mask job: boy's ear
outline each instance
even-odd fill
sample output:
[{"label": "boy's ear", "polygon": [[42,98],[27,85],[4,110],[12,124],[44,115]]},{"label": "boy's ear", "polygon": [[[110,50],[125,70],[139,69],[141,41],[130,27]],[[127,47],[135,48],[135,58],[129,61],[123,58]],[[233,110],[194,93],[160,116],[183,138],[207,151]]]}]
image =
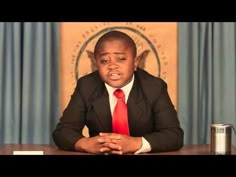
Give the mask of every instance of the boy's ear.
[{"label": "boy's ear", "polygon": [[134,68],[135,66],[134,70],[136,71],[138,66],[138,62],[139,64],[138,59],[136,56],[134,63]]}]

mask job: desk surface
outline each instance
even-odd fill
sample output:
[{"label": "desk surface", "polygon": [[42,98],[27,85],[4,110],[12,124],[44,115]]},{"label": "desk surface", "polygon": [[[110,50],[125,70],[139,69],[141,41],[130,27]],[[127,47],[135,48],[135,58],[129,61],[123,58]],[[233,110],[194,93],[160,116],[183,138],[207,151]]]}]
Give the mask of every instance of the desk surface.
[{"label": "desk surface", "polygon": [[[91,155],[93,154],[77,152],[65,151],[61,150],[54,146],[50,145],[42,145],[24,144],[7,144],[0,148],[0,155],[13,155],[13,151],[43,151],[44,153],[44,155]],[[159,153],[147,153],[144,155],[211,155],[210,150],[210,145],[206,144],[202,145],[186,145],[178,151],[167,152]],[[231,151],[231,155],[236,155],[236,147],[232,147]]]}]

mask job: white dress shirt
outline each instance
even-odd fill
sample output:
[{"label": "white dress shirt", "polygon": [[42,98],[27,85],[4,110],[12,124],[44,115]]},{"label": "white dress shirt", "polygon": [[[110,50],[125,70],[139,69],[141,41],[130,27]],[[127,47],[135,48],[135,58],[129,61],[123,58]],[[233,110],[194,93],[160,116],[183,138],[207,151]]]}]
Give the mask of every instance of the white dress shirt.
[{"label": "white dress shirt", "polygon": [[[113,116],[113,113],[115,106],[117,102],[117,99],[113,94],[116,89],[117,89],[119,88],[114,88],[109,85],[105,83],[105,85],[109,95],[109,100],[111,113]],[[151,151],[151,147],[149,142],[143,137],[142,138],[142,145],[140,149],[133,154],[137,154]],[[134,82],[134,74],[131,81],[131,82],[124,86],[124,87],[118,89],[122,89],[125,95],[125,101],[127,105],[127,101],[132,87]]]}]

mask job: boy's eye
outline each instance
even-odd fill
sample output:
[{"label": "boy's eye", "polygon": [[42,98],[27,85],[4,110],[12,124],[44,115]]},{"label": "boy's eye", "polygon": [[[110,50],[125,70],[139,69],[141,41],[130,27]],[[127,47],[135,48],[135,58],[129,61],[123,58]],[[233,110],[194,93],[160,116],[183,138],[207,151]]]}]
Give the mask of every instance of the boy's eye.
[{"label": "boy's eye", "polygon": [[125,60],[127,59],[123,57],[117,59],[121,61]]},{"label": "boy's eye", "polygon": [[108,59],[101,59],[101,63],[104,64],[108,62]]}]

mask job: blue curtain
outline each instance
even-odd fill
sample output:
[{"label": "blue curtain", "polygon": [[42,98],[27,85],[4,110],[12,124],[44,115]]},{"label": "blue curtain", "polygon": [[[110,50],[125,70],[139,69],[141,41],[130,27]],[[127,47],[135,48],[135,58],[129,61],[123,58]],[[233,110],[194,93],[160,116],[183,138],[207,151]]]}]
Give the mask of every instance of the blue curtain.
[{"label": "blue curtain", "polygon": [[59,23],[34,23],[6,22],[4,23],[0,23],[0,99],[0,145],[12,143],[29,144],[51,144],[52,143],[51,133],[55,126],[59,116],[59,43]]},{"label": "blue curtain", "polygon": [[[180,120],[185,132],[185,144],[210,144],[210,125],[215,123],[232,124],[236,127],[236,23],[201,22],[197,23],[178,23],[178,33],[179,59],[178,57],[179,64],[178,68],[179,72],[178,85],[179,85],[178,106],[178,112]],[[233,145],[236,145],[236,137],[232,129],[232,141]]]}]

